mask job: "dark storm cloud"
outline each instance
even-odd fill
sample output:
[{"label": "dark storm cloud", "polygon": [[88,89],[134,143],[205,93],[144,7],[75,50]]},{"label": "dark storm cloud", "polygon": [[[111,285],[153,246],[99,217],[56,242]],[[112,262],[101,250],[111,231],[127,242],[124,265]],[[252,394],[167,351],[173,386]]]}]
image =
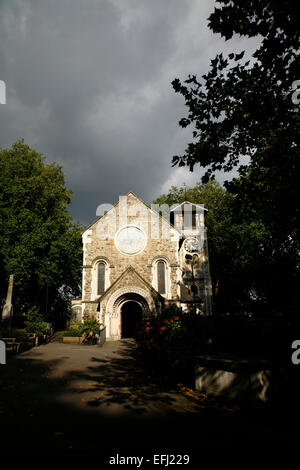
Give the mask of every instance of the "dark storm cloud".
[{"label": "dark storm cloud", "polygon": [[[190,131],[178,128],[178,121],[185,113],[183,100],[173,92],[170,83],[177,76],[183,78],[189,73],[203,74],[207,70],[210,58],[226,47],[228,52],[233,49],[208,30],[206,18],[213,9],[213,1],[183,0],[38,0],[0,0],[0,78],[6,82],[8,104],[0,106],[0,147],[10,146],[13,141],[23,137],[26,143],[46,155],[47,160],[63,164],[68,185],[74,192],[71,214],[86,224],[94,219],[98,204],[116,202],[119,196],[133,190],[149,203],[172,184],[193,183],[200,175],[200,171],[193,176],[184,169],[172,169],[170,164],[172,155],[183,151],[190,138]],[[243,45],[237,40],[235,50],[240,50]]]}]

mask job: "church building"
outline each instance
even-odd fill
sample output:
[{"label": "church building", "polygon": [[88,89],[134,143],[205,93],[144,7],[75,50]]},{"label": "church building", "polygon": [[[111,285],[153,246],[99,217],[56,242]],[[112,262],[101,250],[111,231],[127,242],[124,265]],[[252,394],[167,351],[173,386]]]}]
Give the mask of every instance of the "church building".
[{"label": "church building", "polygon": [[205,224],[205,214],[206,210],[203,206],[186,202],[170,208],[166,204],[162,207],[149,206],[133,193],[129,192],[126,196],[122,196],[114,206],[105,205],[99,218],[83,231],[82,235],[83,249],[82,299],[72,301],[72,309],[77,318],[83,319],[86,314],[97,318],[106,328],[106,339],[111,340],[134,336],[136,324],[141,320],[153,315],[159,315],[163,308],[173,306],[183,310],[205,315],[211,314],[212,291],[209,267],[207,236]]}]

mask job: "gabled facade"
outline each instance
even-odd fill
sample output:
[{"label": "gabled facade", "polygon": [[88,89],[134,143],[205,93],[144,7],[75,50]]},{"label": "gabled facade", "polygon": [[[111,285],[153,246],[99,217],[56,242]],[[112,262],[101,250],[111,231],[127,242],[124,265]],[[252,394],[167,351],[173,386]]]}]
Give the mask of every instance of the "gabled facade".
[{"label": "gabled facade", "polygon": [[[106,327],[106,339],[117,339],[134,335],[135,324],[142,318],[152,315],[159,315],[163,306],[172,304],[184,309],[193,309],[199,313],[211,314],[211,289],[209,271],[206,232],[203,236],[204,222],[204,215],[194,218],[196,225],[195,230],[186,234],[182,227],[176,227],[152,209],[133,193],[129,192],[126,196],[122,197],[118,203],[87,228],[82,234],[83,254],[82,299],[74,302],[73,307],[79,317],[87,314],[97,317]],[[173,211],[176,223],[177,211]]]}]

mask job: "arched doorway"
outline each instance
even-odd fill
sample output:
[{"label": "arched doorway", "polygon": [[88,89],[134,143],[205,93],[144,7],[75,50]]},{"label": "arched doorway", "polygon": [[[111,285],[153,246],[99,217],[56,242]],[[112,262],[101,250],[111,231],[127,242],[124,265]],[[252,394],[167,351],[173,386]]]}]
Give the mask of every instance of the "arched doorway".
[{"label": "arched doorway", "polygon": [[142,315],[143,313],[141,305],[137,302],[131,300],[124,303],[121,307],[121,338],[130,338],[135,337],[137,327],[138,323],[142,320]]},{"label": "arched doorway", "polygon": [[[140,306],[140,313],[134,311],[138,308],[135,304],[132,311],[133,314],[132,323],[136,324],[139,319],[147,318],[154,309],[155,305],[153,299],[146,290],[135,286],[126,286],[116,291],[109,299],[106,305],[105,325],[108,326],[107,339],[113,340],[122,339],[124,333],[127,337],[133,337],[132,335],[132,331],[126,331],[126,324],[130,323],[130,319],[127,323],[128,312],[127,314],[126,311],[129,307],[124,307],[125,311],[124,317],[125,323],[125,332],[122,331],[122,310],[124,305],[130,302],[132,302]],[[136,318],[137,322],[134,322],[134,318]]]}]

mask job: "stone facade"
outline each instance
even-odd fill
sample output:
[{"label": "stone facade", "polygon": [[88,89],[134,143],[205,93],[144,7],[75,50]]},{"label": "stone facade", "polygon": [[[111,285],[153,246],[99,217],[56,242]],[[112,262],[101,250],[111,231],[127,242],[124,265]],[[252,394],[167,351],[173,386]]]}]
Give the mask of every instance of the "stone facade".
[{"label": "stone facade", "polygon": [[[198,313],[211,314],[211,286],[209,272],[206,232],[203,238],[203,245],[193,252],[194,259],[187,260],[184,239],[199,238],[200,225],[205,232],[204,218],[198,220],[196,230],[189,234],[170,223],[130,191],[114,206],[87,228],[82,234],[83,254],[82,299],[73,302],[73,308],[77,310],[81,304],[81,318],[86,314],[97,317],[107,328],[107,339],[118,339],[124,336],[124,332],[132,331],[134,321],[130,317],[130,306],[143,317],[159,314],[163,306],[173,304],[180,308],[194,308]],[[198,283],[197,296],[191,286],[191,276],[194,284]],[[178,219],[175,209],[175,221]]]}]

